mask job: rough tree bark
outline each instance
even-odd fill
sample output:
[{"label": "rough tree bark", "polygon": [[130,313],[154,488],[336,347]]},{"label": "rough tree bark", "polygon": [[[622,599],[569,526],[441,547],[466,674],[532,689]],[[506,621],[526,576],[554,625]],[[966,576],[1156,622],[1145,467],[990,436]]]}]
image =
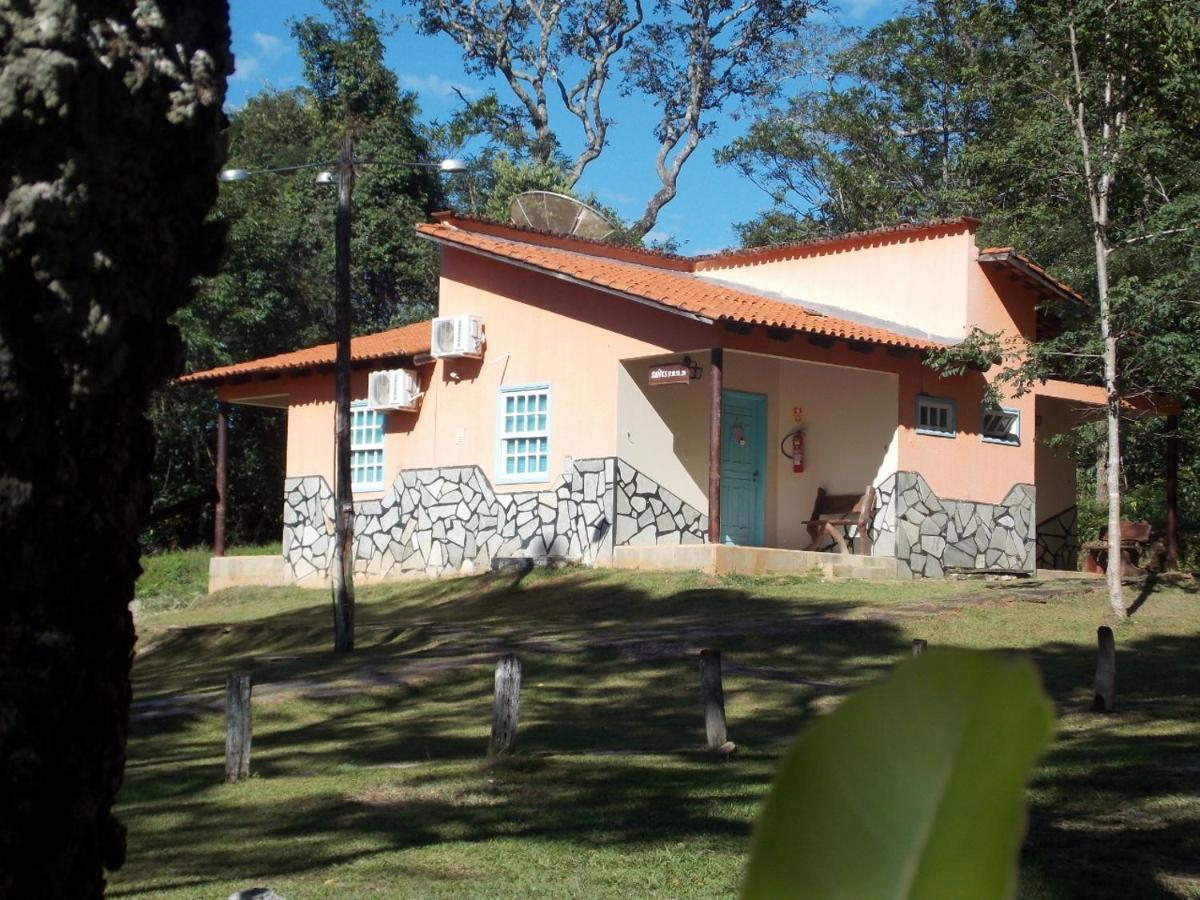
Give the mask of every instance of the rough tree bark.
[{"label": "rough tree bark", "polygon": [[1124,98],[1117,95],[1112,72],[1105,72],[1103,104],[1099,132],[1094,146],[1088,115],[1084,73],[1080,59],[1075,22],[1069,18],[1068,27],[1074,95],[1067,104],[1080,150],[1084,186],[1089,208],[1096,263],[1100,329],[1103,343],[1103,377],[1106,396],[1107,467],[1106,471],[1108,560],[1106,567],[1109,605],[1116,616],[1123,618],[1128,615],[1123,598],[1121,544],[1120,439],[1121,396],[1118,381],[1118,336],[1114,328],[1109,291],[1108,258],[1111,252],[1108,235],[1110,200],[1113,194],[1121,138],[1126,124]]},{"label": "rough tree bark", "polygon": [[180,368],[181,342],[166,317],[192,298],[195,275],[213,271],[221,249],[222,231],[204,220],[216,200],[225,81],[231,65],[226,0],[89,0],[31,0],[0,5],[0,301],[0,564],[6,581],[0,623],[0,896],[85,898],[103,895],[105,870],[120,867],[125,855],[124,830],[110,812],[123,775],[130,694],[129,670],[135,631],[128,607],[139,568],[138,530],[148,509],[152,435],[144,414],[151,391]]}]

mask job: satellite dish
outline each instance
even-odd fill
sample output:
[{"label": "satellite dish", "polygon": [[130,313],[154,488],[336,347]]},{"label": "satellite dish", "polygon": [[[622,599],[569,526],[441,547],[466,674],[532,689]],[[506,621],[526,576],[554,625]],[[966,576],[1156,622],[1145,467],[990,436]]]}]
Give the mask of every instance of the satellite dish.
[{"label": "satellite dish", "polygon": [[510,202],[510,220],[513,224],[570,236],[601,240],[613,233],[615,228],[602,214],[590,206],[572,197],[550,191],[534,190],[515,195]]}]

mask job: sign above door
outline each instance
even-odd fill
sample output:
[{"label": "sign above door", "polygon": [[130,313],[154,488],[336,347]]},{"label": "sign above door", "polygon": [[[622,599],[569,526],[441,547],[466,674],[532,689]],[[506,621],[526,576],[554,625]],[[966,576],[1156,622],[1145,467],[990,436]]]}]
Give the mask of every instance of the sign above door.
[{"label": "sign above door", "polygon": [[700,366],[692,361],[691,357],[685,357],[681,362],[650,365],[648,371],[648,384],[651,386],[669,384],[685,384],[692,380],[698,380],[701,376],[702,370]]}]

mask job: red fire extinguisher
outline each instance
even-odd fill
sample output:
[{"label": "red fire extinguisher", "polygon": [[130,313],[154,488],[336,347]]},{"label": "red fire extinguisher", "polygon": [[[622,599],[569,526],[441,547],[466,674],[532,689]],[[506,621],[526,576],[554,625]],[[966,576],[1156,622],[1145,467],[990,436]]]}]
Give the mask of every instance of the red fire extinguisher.
[{"label": "red fire extinguisher", "polygon": [[791,450],[790,455],[792,460],[793,472],[799,474],[804,472],[805,459],[804,458],[804,431],[801,429],[797,429],[790,434],[791,444]]}]

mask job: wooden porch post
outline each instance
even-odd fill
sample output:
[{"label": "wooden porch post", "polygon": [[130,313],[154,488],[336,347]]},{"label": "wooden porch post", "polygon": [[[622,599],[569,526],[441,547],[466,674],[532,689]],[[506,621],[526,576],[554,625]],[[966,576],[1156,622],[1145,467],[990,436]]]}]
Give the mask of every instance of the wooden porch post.
[{"label": "wooden porch post", "polygon": [[214,522],[213,555],[219,557],[224,555],[226,547],[226,532],[225,523],[227,480],[227,440],[229,403],[219,402],[217,414],[216,461],[216,485],[217,498],[214,510]]},{"label": "wooden porch post", "polygon": [[1179,549],[1178,534],[1178,480],[1179,446],[1178,415],[1169,415],[1166,420],[1165,473],[1165,498],[1166,508],[1165,561],[1167,570],[1175,570],[1178,566]]},{"label": "wooden porch post", "polygon": [[710,351],[710,422],[708,488],[708,542],[715,544],[720,542],[720,473],[722,430],[723,384],[723,352],[721,348],[715,348]]}]

